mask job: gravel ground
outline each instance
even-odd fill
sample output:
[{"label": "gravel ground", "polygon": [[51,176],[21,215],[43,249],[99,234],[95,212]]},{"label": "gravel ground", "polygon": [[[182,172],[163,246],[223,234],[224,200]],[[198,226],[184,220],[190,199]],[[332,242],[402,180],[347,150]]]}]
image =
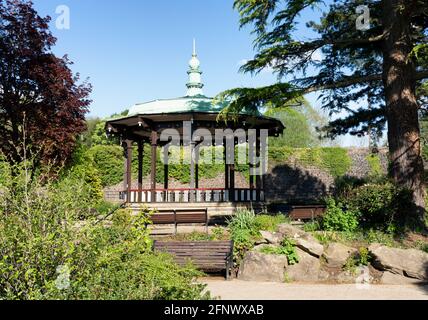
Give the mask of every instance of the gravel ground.
[{"label": "gravel ground", "polygon": [[218,297],[225,300],[428,300],[428,286],[406,285],[370,285],[361,288],[353,284],[336,285],[322,284],[287,284],[264,282],[258,282],[234,280],[226,281],[220,278],[210,279],[205,278],[200,281],[206,284],[213,297]]}]

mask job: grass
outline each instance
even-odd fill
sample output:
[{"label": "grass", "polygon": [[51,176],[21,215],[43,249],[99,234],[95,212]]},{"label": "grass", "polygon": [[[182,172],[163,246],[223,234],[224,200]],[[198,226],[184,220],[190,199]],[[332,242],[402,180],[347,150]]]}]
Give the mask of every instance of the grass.
[{"label": "grass", "polygon": [[283,214],[280,214],[276,215],[256,215],[255,220],[256,225],[259,230],[263,230],[273,232],[277,231],[278,225],[284,223],[289,223],[290,219],[284,215]]}]

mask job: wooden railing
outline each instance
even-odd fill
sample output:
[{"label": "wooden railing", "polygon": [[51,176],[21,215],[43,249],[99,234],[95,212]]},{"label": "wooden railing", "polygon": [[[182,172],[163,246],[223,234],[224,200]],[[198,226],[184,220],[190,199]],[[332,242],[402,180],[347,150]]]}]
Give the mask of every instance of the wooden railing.
[{"label": "wooden railing", "polygon": [[[130,203],[149,203],[153,202],[164,203],[190,203],[213,202],[247,202],[254,201],[252,202],[264,201],[264,191],[255,189],[245,189],[239,188],[231,190],[219,188],[200,188],[196,189],[184,188],[179,189],[158,189],[154,190],[148,189],[144,189],[140,191],[136,189],[132,189],[130,192]],[[127,190],[120,193],[119,198],[127,200]]]}]

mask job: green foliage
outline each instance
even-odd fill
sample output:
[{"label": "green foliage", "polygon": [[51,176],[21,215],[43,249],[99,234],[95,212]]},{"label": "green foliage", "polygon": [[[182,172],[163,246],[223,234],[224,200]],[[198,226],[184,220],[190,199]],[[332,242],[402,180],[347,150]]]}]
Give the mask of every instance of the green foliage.
[{"label": "green foliage", "polygon": [[368,248],[364,247],[360,247],[358,251],[358,265],[362,265],[366,266],[370,263],[371,259],[371,256],[369,251]]},{"label": "green foliage", "polygon": [[278,215],[256,215],[255,220],[256,225],[258,230],[264,230],[268,231],[273,232],[277,231],[277,227],[279,224],[288,222],[289,220],[285,215],[281,214],[276,214]]},{"label": "green foliage", "polygon": [[73,155],[72,166],[65,170],[64,176],[67,177],[67,176],[74,179],[80,179],[84,181],[89,189],[89,195],[95,205],[103,199],[102,182],[102,176],[98,170],[94,161],[92,154],[88,153],[84,147],[80,147],[76,149]]},{"label": "green foliage", "polygon": [[280,108],[272,108],[270,104],[267,105],[267,110],[265,113],[266,116],[274,117],[282,121],[285,125],[285,129],[281,137],[269,138],[269,147],[283,147],[302,148],[315,147],[320,145],[321,139],[319,134],[316,129],[325,125],[326,121],[322,115],[303,97],[299,97],[290,101]]},{"label": "green foliage", "polygon": [[338,242],[353,245],[354,243],[361,244],[366,244],[379,243],[388,246],[400,246],[394,239],[393,235],[382,231],[371,229],[367,230],[356,230],[351,232],[329,231],[317,231],[313,233],[314,237],[323,244],[327,244],[333,242]]},{"label": "green foliage", "polygon": [[210,297],[203,294],[204,286],[194,283],[194,278],[202,274],[191,266],[181,267],[175,264],[170,256],[162,254],[154,254],[151,250],[152,241],[145,225],[150,222],[146,211],[134,216],[129,210],[119,210],[108,225],[97,224],[90,217],[83,221],[78,220],[86,212],[90,212],[93,202],[85,187],[85,182],[72,176],[65,176],[57,182],[38,177],[30,181],[24,163],[22,168],[16,168],[17,175],[9,178],[0,195],[0,299],[197,299]]},{"label": "green foliage", "polygon": [[299,258],[297,253],[295,249],[295,243],[291,240],[284,238],[280,245],[278,246],[271,246],[273,245],[263,246],[260,250],[260,252],[267,254],[284,255],[288,258],[287,259],[289,265],[293,265],[299,262]]},{"label": "green foliage", "polygon": [[343,267],[343,269],[351,272],[355,274],[356,270],[356,267],[362,266],[366,266],[370,263],[372,258],[369,251],[366,247],[360,247],[357,253],[350,256]]},{"label": "green foliage", "polygon": [[319,221],[312,221],[304,224],[303,228],[305,232],[312,232],[316,231],[321,230],[321,225]]},{"label": "green foliage", "polygon": [[295,152],[295,149],[294,149],[290,147],[279,147],[269,146],[268,153],[269,151],[269,159],[274,161],[277,162],[281,162],[286,163],[289,159]]},{"label": "green foliage", "polygon": [[299,262],[299,258],[297,253],[295,249],[295,244],[292,240],[285,238],[284,238],[281,243],[280,247],[280,254],[283,254],[287,256],[288,263],[289,265],[293,265]]},{"label": "green foliage", "polygon": [[96,129],[97,125],[102,121],[100,118],[96,117],[94,118],[87,118],[86,121],[86,125],[87,129],[86,130],[81,136],[81,142],[86,148],[90,148],[91,147],[95,144],[92,138]]},{"label": "green foliage", "polygon": [[238,265],[244,256],[247,251],[254,247],[255,239],[260,236],[256,220],[256,217],[253,211],[245,210],[238,210],[234,215],[228,222],[228,226],[231,236],[231,238],[234,242],[234,260],[236,265]]},{"label": "green foliage", "polygon": [[314,166],[328,171],[332,176],[337,177],[342,176],[350,169],[351,161],[346,149],[334,147],[316,148],[300,148],[278,147],[269,147],[269,155],[272,160],[278,162],[286,162],[291,159],[296,162],[308,166]]},{"label": "green foliage", "polygon": [[369,176],[374,177],[378,177],[383,175],[384,173],[382,168],[381,163],[379,156],[380,155],[373,154],[371,154],[366,157],[370,168]]},{"label": "green foliage", "polygon": [[346,195],[346,200],[348,207],[359,212],[361,226],[368,228],[378,228],[394,232],[396,227],[405,225],[405,214],[412,206],[410,191],[396,186],[389,182],[381,184],[368,184],[355,188]]},{"label": "green foliage", "polygon": [[333,198],[329,198],[326,202],[327,202],[327,209],[325,213],[322,218],[322,229],[329,231],[353,231],[357,229],[358,225],[358,213],[352,210],[348,210],[344,209],[342,203],[337,203]]},{"label": "green foliage", "polygon": [[96,145],[88,150],[88,154],[92,156],[95,166],[99,173],[100,173],[102,186],[111,186],[123,181],[124,169],[124,157],[123,150],[120,146],[112,145]]}]

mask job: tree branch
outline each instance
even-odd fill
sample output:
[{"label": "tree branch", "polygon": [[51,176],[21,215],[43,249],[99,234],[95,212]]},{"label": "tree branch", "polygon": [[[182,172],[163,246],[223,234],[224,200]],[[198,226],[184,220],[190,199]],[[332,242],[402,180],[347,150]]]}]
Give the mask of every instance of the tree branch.
[{"label": "tree branch", "polygon": [[[310,86],[301,90],[302,94],[312,93],[313,92],[326,90],[346,87],[357,84],[370,82],[374,81],[378,81],[382,80],[382,74],[377,74],[375,75],[362,76],[360,77],[348,76],[341,81],[333,83],[326,83],[328,84]],[[416,73],[414,79],[416,80],[420,80],[428,78],[428,70],[424,70]]]}]

